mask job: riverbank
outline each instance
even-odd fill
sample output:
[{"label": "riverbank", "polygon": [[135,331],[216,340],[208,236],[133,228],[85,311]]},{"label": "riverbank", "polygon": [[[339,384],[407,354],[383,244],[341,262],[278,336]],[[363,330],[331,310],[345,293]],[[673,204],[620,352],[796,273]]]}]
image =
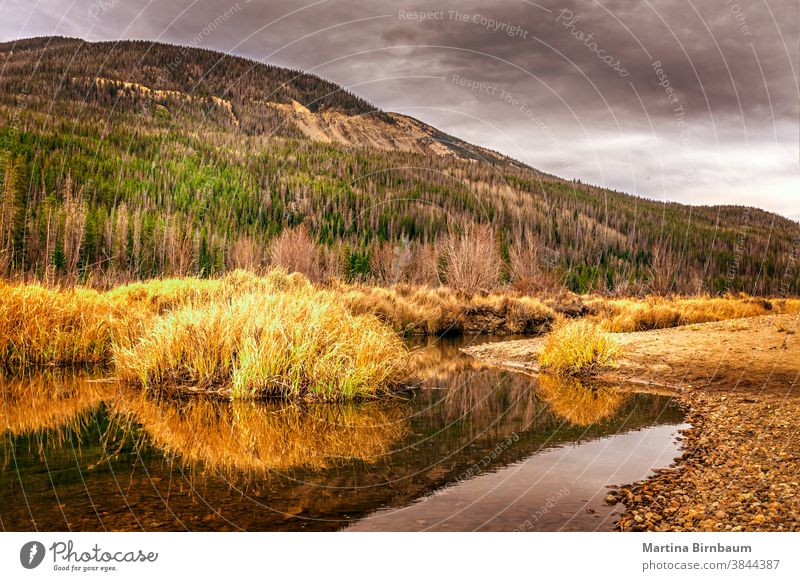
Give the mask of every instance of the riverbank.
[{"label": "riverbank", "polygon": [[[632,389],[671,391],[687,409],[690,426],[683,434],[684,452],[672,468],[661,470],[648,479],[609,491],[608,502],[622,502],[627,508],[617,524],[618,530],[697,531],[800,531],[800,434],[796,433],[800,420],[800,318],[796,315],[776,315],[703,324],[647,332],[613,335],[622,348],[617,367],[598,375],[597,380],[625,385]],[[543,344],[542,338],[477,346],[465,352],[498,366],[536,373],[536,360]]]}]

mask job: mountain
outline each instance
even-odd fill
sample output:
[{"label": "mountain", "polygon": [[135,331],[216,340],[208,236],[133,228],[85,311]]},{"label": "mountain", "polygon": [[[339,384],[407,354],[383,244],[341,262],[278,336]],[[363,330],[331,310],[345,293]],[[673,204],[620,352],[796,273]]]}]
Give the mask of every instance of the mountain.
[{"label": "mountain", "polygon": [[383,111],[340,87],[316,76],[212,51],[141,41],[89,43],[78,39],[47,37],[0,43],[0,177],[4,181],[0,221],[0,268],[7,274],[73,274],[81,278],[134,278],[174,273],[212,273],[240,263],[244,254],[257,263],[265,259],[269,243],[283,231],[302,225],[347,278],[375,277],[382,255],[428,265],[427,273],[410,275],[409,283],[441,280],[443,240],[454,231],[470,232],[468,224],[484,224],[495,233],[504,278],[514,278],[518,263],[532,263],[528,271],[565,281],[573,290],[745,291],[757,294],[797,293],[800,288],[797,260],[800,226],[795,222],[755,208],[666,204],[548,175],[502,155],[448,135],[412,117]]}]

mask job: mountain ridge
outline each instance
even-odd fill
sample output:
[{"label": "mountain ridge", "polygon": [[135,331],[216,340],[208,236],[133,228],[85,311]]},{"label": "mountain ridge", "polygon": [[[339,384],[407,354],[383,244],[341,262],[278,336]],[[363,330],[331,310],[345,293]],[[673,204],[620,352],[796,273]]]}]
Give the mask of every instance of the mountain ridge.
[{"label": "mountain ridge", "polygon": [[[406,119],[419,126],[424,127],[423,131],[431,136],[437,136],[440,143],[452,145],[452,153],[464,150],[468,151],[473,155],[467,155],[466,159],[478,158],[484,161],[498,161],[523,167],[539,174],[569,182],[583,182],[548,173],[510,156],[483,146],[477,145],[442,131],[431,125],[414,117],[396,112],[384,110],[349,91],[335,82],[315,74],[296,69],[267,64],[252,58],[199,47],[189,47],[178,44],[140,39],[130,40],[87,41],[76,37],[52,36],[40,36],[20,39],[12,41],[0,42],[0,63],[8,45],[22,45],[16,49],[27,50],[29,44],[37,44],[43,41],[61,41],[86,45],[144,45],[174,49],[180,52],[184,49],[232,59],[248,63],[255,67],[265,67],[270,70],[280,70],[287,71],[298,77],[308,77],[316,79],[328,86],[335,88],[333,92],[343,92],[349,97],[353,97],[366,109],[360,114],[374,114],[388,116],[392,119]],[[592,187],[612,191],[634,198],[653,201],[659,203],[706,209],[747,208],[763,212],[800,225],[799,221],[759,207],[740,204],[690,204],[673,200],[655,200],[644,195],[588,184]],[[298,103],[311,114],[317,114],[302,103],[291,98],[289,102],[265,101],[268,106],[291,106],[293,102]],[[339,144],[360,146],[343,140]],[[117,79],[107,79],[119,82],[131,83]],[[334,112],[345,113],[339,110],[334,107]],[[220,95],[213,95],[221,99]]]},{"label": "mountain ridge", "polygon": [[[654,266],[661,260],[671,265],[665,289],[771,293],[797,290],[797,222],[757,208],[730,206],[690,206],[676,202],[662,202],[552,176],[502,154],[453,137],[412,117],[386,111],[320,77],[213,51],[145,41],[92,42],[60,37],[42,37],[0,43],[0,118],[5,119],[0,147],[12,161],[2,173],[19,163],[27,186],[19,201],[27,217],[15,223],[13,236],[19,268],[37,253],[31,231],[46,228],[45,206],[63,213],[64,187],[69,177],[89,205],[77,265],[84,270],[98,262],[117,263],[138,277],[175,270],[157,249],[138,246],[158,243],[159,237],[191,237],[191,271],[209,273],[226,267],[231,245],[243,239],[254,240],[262,255],[269,241],[284,230],[305,223],[322,246],[340,246],[351,275],[366,276],[382,245],[408,243],[419,253],[452,231],[472,222],[490,224],[497,232],[505,265],[511,265],[510,250],[529,243],[539,249],[537,261],[575,290],[624,288],[628,284],[652,283]],[[127,239],[124,250],[113,246],[117,227]],[[34,270],[41,271],[51,259],[36,257]],[[166,213],[180,223],[171,227],[163,220]]]}]

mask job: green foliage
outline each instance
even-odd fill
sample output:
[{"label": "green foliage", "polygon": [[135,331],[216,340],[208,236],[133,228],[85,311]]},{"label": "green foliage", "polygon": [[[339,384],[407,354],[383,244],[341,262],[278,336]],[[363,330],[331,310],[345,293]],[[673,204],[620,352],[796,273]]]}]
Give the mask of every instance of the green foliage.
[{"label": "green foliage", "polygon": [[361,251],[348,249],[346,254],[345,265],[345,278],[348,282],[361,281],[366,280],[370,272],[370,268],[369,251]]},{"label": "green foliage", "polygon": [[[510,280],[508,247],[525,238],[536,241],[545,270],[563,274],[571,290],[581,292],[651,284],[655,277],[654,248],[661,245],[676,267],[670,288],[679,292],[744,290],[757,295],[800,291],[800,269],[795,267],[798,224],[758,210],[735,207],[694,207],[660,203],[552,176],[515,164],[372,149],[356,149],[304,139],[289,117],[264,102],[300,102],[313,111],[325,110],[392,120],[361,99],[317,77],[202,50],[136,42],[88,44],[75,39],[30,39],[0,46],[6,58],[0,88],[0,175],[13,193],[8,228],[8,270],[42,272],[50,265],[63,272],[65,263],[63,192],[69,174],[87,205],[78,265],[81,276],[112,269],[134,278],[170,273],[211,275],[225,269],[232,244],[245,236],[261,249],[283,230],[304,223],[318,243],[331,247],[344,243],[344,275],[355,281],[371,276],[370,259],[380,244],[405,239],[415,244],[431,243],[468,223],[490,223],[499,235],[502,283]],[[153,99],[153,89],[187,95]],[[213,100],[212,96],[230,103],[230,110]],[[123,87],[121,78],[142,87]]]}]

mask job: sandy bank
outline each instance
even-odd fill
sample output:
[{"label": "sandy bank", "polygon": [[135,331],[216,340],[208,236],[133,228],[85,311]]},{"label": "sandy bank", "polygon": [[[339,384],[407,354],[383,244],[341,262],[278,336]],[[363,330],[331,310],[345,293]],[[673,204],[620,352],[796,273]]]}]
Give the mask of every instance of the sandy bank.
[{"label": "sandy bank", "polygon": [[[688,409],[688,420],[693,426],[684,433],[684,454],[671,469],[662,470],[647,480],[610,491],[608,502],[624,502],[628,509],[616,526],[622,530],[800,530],[800,334],[800,316],[780,315],[735,320],[614,336],[623,348],[618,367],[599,376],[599,380],[674,392]],[[542,338],[476,346],[465,351],[475,357],[495,365],[532,372],[537,371],[536,359],[543,342]]]}]

